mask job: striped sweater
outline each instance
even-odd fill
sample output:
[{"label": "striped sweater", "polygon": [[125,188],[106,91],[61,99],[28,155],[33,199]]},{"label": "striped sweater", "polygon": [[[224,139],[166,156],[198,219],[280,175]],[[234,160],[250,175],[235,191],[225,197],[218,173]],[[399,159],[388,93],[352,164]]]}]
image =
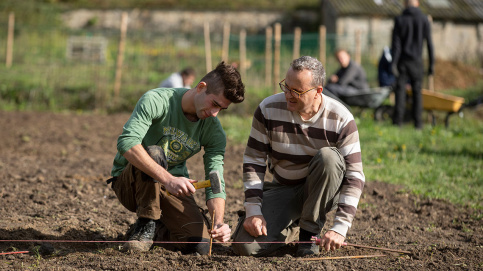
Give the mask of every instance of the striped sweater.
[{"label": "striped sweater", "polygon": [[352,223],[365,181],[362,164],[360,143],[357,127],[352,115],[343,105],[331,98],[323,95],[322,104],[318,112],[310,120],[304,121],[297,112],[287,111],[284,93],[270,96],[262,101],[254,114],[250,135],[244,155],[243,178],[245,193],[245,207],[247,216],[262,215],[261,209],[263,196],[263,183],[267,165],[269,170],[273,175],[274,181],[284,185],[294,185],[304,183],[308,174],[308,163],[322,147],[336,147],[341,152],[346,164],[346,173],[343,180],[337,209],[334,224],[331,229],[345,236]]}]

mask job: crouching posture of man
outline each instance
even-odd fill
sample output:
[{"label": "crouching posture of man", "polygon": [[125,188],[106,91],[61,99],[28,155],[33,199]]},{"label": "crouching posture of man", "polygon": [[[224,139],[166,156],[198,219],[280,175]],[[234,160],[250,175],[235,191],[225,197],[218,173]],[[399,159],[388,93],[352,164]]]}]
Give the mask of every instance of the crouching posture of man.
[{"label": "crouching posture of man", "polygon": [[[261,102],[254,114],[251,132],[244,155],[243,172],[243,179],[245,191],[245,216],[240,218],[234,234],[233,250],[240,255],[267,256],[286,243],[299,239],[300,243],[297,252],[297,256],[319,254],[319,246],[309,242],[314,235],[319,237],[326,221],[326,215],[332,208],[337,208],[334,223],[322,237],[321,244],[326,250],[334,250],[340,248],[352,223],[365,180],[363,172],[358,130],[352,114],[339,102],[323,94],[323,85],[325,77],[325,69],[317,59],[308,56],[304,56],[292,62],[285,79],[280,82],[281,93],[270,96]],[[273,175],[273,181],[264,183],[265,173],[267,167]]]},{"label": "crouching posture of man", "polygon": [[[222,62],[212,71],[205,75],[193,89],[158,88],[149,91],[142,96],[124,127],[117,144],[118,153],[115,157],[112,170],[112,187],[117,197],[124,207],[136,214],[138,218],[124,248],[128,250],[146,251],[152,246],[157,222],[162,224],[166,238],[162,241],[177,241],[176,248],[186,253],[208,254],[210,236],[221,242],[229,241],[231,229],[224,221],[225,200],[226,196],[223,177],[223,163],[226,144],[226,137],[217,116],[220,111],[227,108],[232,103],[241,103],[244,99],[244,87],[237,69]],[[205,176],[208,180],[209,172],[218,171],[222,189],[217,195],[210,188],[206,188],[206,204],[211,215],[215,210],[214,229],[211,231],[205,217],[192,195],[197,191],[192,184],[194,180],[189,179],[186,160],[199,152],[203,147],[204,151]]]}]

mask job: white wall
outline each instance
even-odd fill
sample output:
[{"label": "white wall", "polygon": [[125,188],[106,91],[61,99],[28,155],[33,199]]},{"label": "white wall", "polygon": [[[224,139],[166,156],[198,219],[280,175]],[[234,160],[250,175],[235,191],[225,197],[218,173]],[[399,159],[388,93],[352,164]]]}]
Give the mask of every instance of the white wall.
[{"label": "white wall", "polygon": [[[447,60],[453,60],[472,61],[477,60],[482,61],[483,53],[483,22],[477,25],[473,24],[465,24],[449,22],[441,22],[437,21],[433,23],[432,30],[433,44],[436,57]],[[392,31],[394,23],[393,19],[354,17],[344,17],[338,19],[336,25],[336,32],[338,36],[338,46],[346,48],[352,52],[355,50],[355,34],[357,30],[362,30],[362,48],[363,52],[367,53],[371,52],[378,57],[384,46],[391,44]],[[427,55],[426,46],[423,51]],[[372,48],[370,46],[372,40]]]}]

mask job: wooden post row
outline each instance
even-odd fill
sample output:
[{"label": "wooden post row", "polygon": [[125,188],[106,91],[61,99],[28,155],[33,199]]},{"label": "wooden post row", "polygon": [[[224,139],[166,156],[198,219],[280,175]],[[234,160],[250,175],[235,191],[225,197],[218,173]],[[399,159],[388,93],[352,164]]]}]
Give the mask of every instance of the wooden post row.
[{"label": "wooden post row", "polygon": [[295,59],[299,58],[300,54],[301,36],[301,29],[300,27],[296,27],[294,31],[294,37],[293,54],[293,59]]},{"label": "wooden post row", "polygon": [[326,27],[323,25],[322,24],[319,28],[319,59],[324,66],[326,68],[327,68],[326,57]]},{"label": "wooden post row", "polygon": [[243,28],[240,32],[239,48],[240,54],[240,74],[242,78],[246,78],[246,54],[246,30],[244,29]]},{"label": "wooden post row", "polygon": [[359,64],[360,66],[361,62],[361,30],[357,29],[355,33],[355,47],[356,45],[355,52],[355,62]]},{"label": "wooden post row", "polygon": [[212,69],[211,50],[210,33],[210,29],[209,24],[210,23],[206,22],[204,24],[204,31],[205,47],[206,67],[206,73],[210,72]]},{"label": "wooden post row", "polygon": [[[434,92],[435,90],[434,79],[434,75],[428,75],[428,87],[429,91]],[[433,29],[432,23],[433,25],[433,19],[431,15],[428,15],[428,19],[430,24],[430,29]]]},{"label": "wooden post row", "polygon": [[13,54],[14,29],[15,19],[15,17],[13,11],[9,13],[8,28],[7,45],[6,52],[6,67],[9,68],[12,66]]},{"label": "wooden post row", "polygon": [[273,89],[273,93],[277,93],[278,90],[277,87],[280,80],[280,57],[281,37],[281,24],[276,22],[275,27],[275,32],[274,59],[274,70],[273,83],[272,85]]},{"label": "wooden post row", "polygon": [[122,72],[123,58],[125,48],[125,44],[127,28],[128,20],[128,16],[127,12],[123,12],[121,18],[120,35],[119,48],[117,58],[114,89],[114,102],[116,105],[119,100],[119,97],[121,85]]},{"label": "wooden post row", "polygon": [[268,88],[271,85],[272,81],[272,41],[273,31],[272,27],[267,27],[266,30],[266,38],[265,59],[265,84]]},{"label": "wooden post row", "polygon": [[225,23],[223,29],[223,35],[222,54],[222,61],[226,62],[227,63],[229,59],[229,47],[230,29],[230,25],[229,23]]}]

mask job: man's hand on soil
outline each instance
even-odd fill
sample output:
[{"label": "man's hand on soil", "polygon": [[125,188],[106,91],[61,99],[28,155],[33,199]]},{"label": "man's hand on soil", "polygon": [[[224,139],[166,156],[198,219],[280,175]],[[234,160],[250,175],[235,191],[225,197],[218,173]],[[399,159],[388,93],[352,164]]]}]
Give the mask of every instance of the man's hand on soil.
[{"label": "man's hand on soil", "polygon": [[266,226],[267,224],[263,216],[259,215],[255,215],[257,216],[252,216],[245,219],[243,225],[245,229],[251,236],[256,237],[263,235],[267,236],[267,230]]},{"label": "man's hand on soil", "polygon": [[320,246],[327,251],[331,250],[334,251],[337,249],[339,249],[342,245],[345,239],[345,237],[334,231],[327,231],[322,238]]},{"label": "man's hand on soil", "polygon": [[214,239],[220,242],[227,242],[230,238],[231,234],[231,230],[228,224],[217,224],[219,225],[215,225],[214,229],[211,231],[210,229],[209,231],[213,239]]}]

